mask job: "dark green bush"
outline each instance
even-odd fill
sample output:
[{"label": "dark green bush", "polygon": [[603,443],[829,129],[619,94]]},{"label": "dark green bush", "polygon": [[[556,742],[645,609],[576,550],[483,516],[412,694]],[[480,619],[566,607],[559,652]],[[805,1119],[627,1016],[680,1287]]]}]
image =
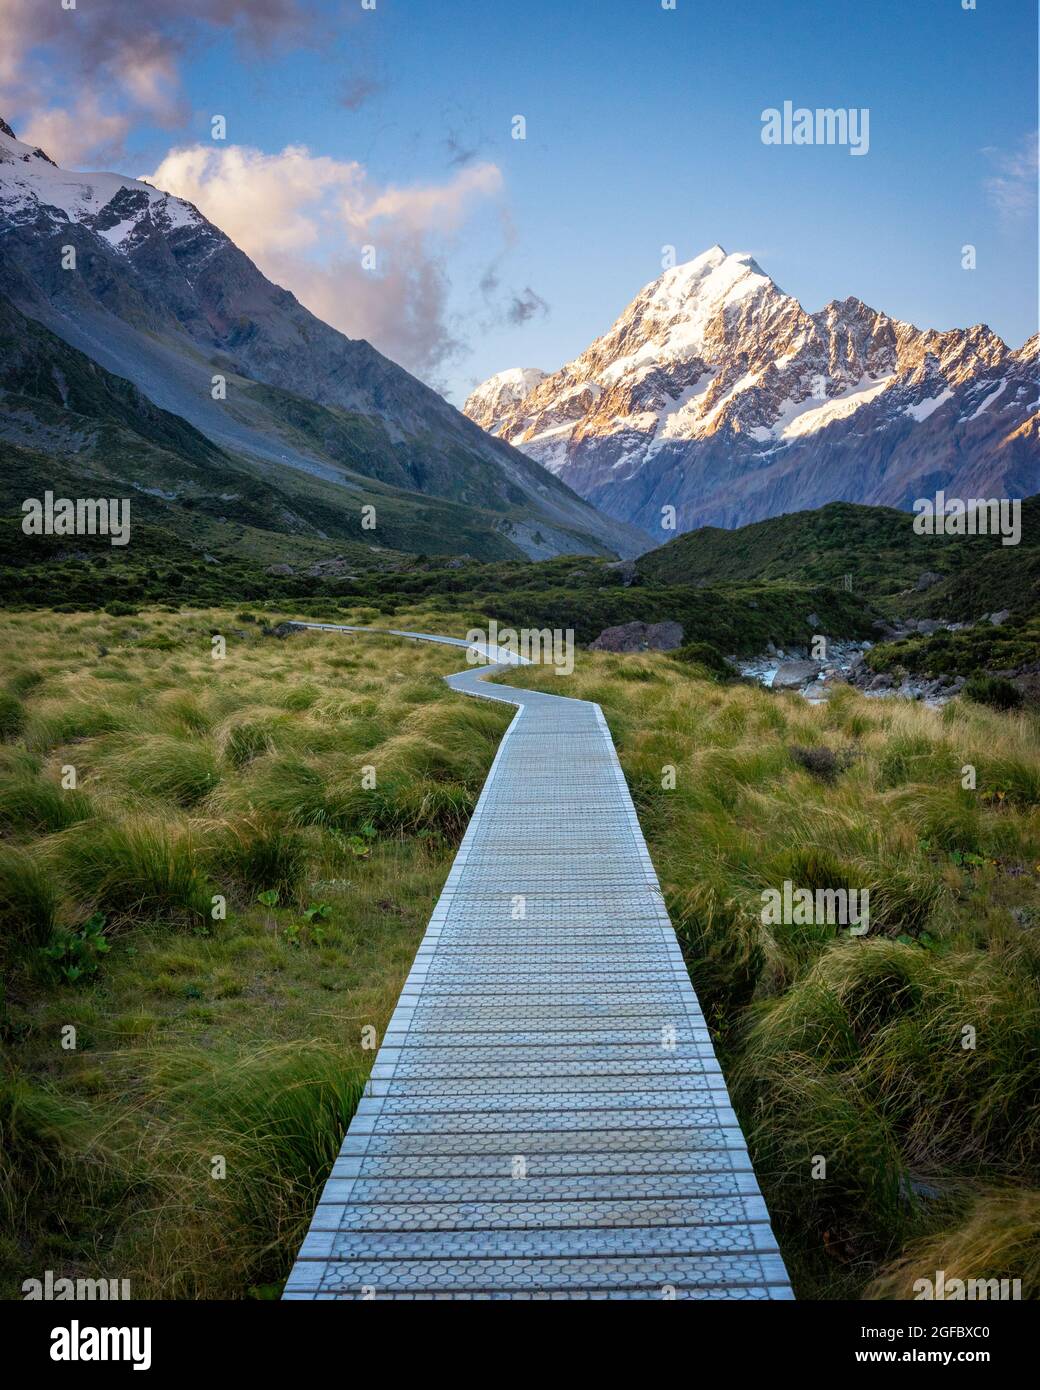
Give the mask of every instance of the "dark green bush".
[{"label": "dark green bush", "polygon": [[808,747],[793,745],[788,751],[795,762],[816,779],[826,784],[832,784],[851,764],[855,757],[855,751],[850,749],[835,750],[823,745]]},{"label": "dark green bush", "polygon": [[735,672],[717,647],[707,641],[692,641],[685,644],[672,653],[673,659],[687,663],[698,664],[720,677],[731,677]]},{"label": "dark green bush", "polygon": [[981,675],[975,675],[968,680],[963,688],[963,695],[974,702],[984,704],[997,709],[1006,710],[1017,708],[1022,704],[1023,697],[1021,691],[1008,680],[1000,677]]}]

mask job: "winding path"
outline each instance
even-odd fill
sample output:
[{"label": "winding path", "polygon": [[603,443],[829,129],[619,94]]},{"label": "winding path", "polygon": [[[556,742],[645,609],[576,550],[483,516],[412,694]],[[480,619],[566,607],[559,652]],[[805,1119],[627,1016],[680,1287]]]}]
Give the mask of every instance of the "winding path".
[{"label": "winding path", "polygon": [[[457,692],[517,704],[371,1070],[371,1076],[286,1286],[286,1299],[788,1299],[793,1296],[744,1143],[601,710],[594,703],[483,682],[517,657],[496,647],[481,653],[496,664],[446,677]],[[397,631],[387,634],[467,647],[463,640]],[[332,632],[372,630],[300,623]]]}]

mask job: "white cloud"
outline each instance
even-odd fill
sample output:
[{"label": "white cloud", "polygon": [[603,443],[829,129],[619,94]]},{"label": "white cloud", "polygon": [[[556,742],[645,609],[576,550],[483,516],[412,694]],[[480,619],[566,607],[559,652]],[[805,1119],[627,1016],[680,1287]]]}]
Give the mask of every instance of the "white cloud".
[{"label": "white cloud", "polygon": [[1008,151],[990,147],[984,150],[998,172],[984,181],[989,199],[1003,216],[1015,217],[1033,212],[1037,205],[1038,157],[1038,132],[1034,131],[1024,137],[1016,150]]},{"label": "white cloud", "polygon": [[[361,163],[312,154],[305,146],[289,146],[276,155],[241,146],[196,146],[172,150],[155,171],[145,176],[149,182],[193,203],[243,249],[271,279],[291,290],[313,312],[351,337],[364,337],[393,359],[425,378],[463,348],[448,327],[447,302],[449,286],[442,258],[445,245],[476,208],[498,194],[503,184],[499,168],[489,162],[465,167],[441,184],[375,187]],[[375,247],[376,271],[362,267],[362,248]]]}]

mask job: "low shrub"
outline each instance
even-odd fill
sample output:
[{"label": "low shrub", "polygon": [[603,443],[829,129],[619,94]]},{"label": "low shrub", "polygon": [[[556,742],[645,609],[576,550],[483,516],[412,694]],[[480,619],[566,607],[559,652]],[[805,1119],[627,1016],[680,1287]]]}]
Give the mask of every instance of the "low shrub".
[{"label": "low shrub", "polygon": [[788,750],[793,760],[813,777],[826,784],[832,784],[855,761],[855,750],[848,749],[834,750],[824,745],[808,747],[793,745]]},{"label": "low shrub", "polygon": [[732,678],[735,674],[734,670],[717,647],[707,641],[692,641],[684,644],[670,654],[672,659],[690,664],[696,664],[720,678]]},{"label": "low shrub", "polygon": [[996,709],[1005,710],[1017,709],[1023,702],[1022,692],[1006,678],[977,674],[969,677],[962,690],[962,694],[967,698],[977,703],[984,704]]}]

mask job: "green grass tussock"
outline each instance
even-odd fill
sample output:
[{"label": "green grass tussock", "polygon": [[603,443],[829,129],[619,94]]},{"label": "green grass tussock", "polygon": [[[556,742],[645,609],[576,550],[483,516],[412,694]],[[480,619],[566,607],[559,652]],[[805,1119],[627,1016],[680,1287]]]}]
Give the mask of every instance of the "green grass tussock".
[{"label": "green grass tussock", "polygon": [[91,799],[80,790],[64,788],[37,775],[17,775],[0,777],[0,825],[6,830],[15,832],[44,833],[57,832],[88,818],[94,813]]},{"label": "green grass tussock", "polygon": [[99,910],[116,918],[147,918],[156,916],[192,920],[202,919],[209,911],[210,889],[201,867],[197,842],[189,827],[141,816],[119,824],[97,819],[71,828],[53,839],[48,849],[72,892]]},{"label": "green grass tussock", "polygon": [[255,816],[220,823],[205,837],[208,868],[213,875],[228,881],[239,896],[246,899],[260,891],[276,891],[284,902],[298,898],[306,874],[308,859],[306,842],[300,832],[269,818]]}]

